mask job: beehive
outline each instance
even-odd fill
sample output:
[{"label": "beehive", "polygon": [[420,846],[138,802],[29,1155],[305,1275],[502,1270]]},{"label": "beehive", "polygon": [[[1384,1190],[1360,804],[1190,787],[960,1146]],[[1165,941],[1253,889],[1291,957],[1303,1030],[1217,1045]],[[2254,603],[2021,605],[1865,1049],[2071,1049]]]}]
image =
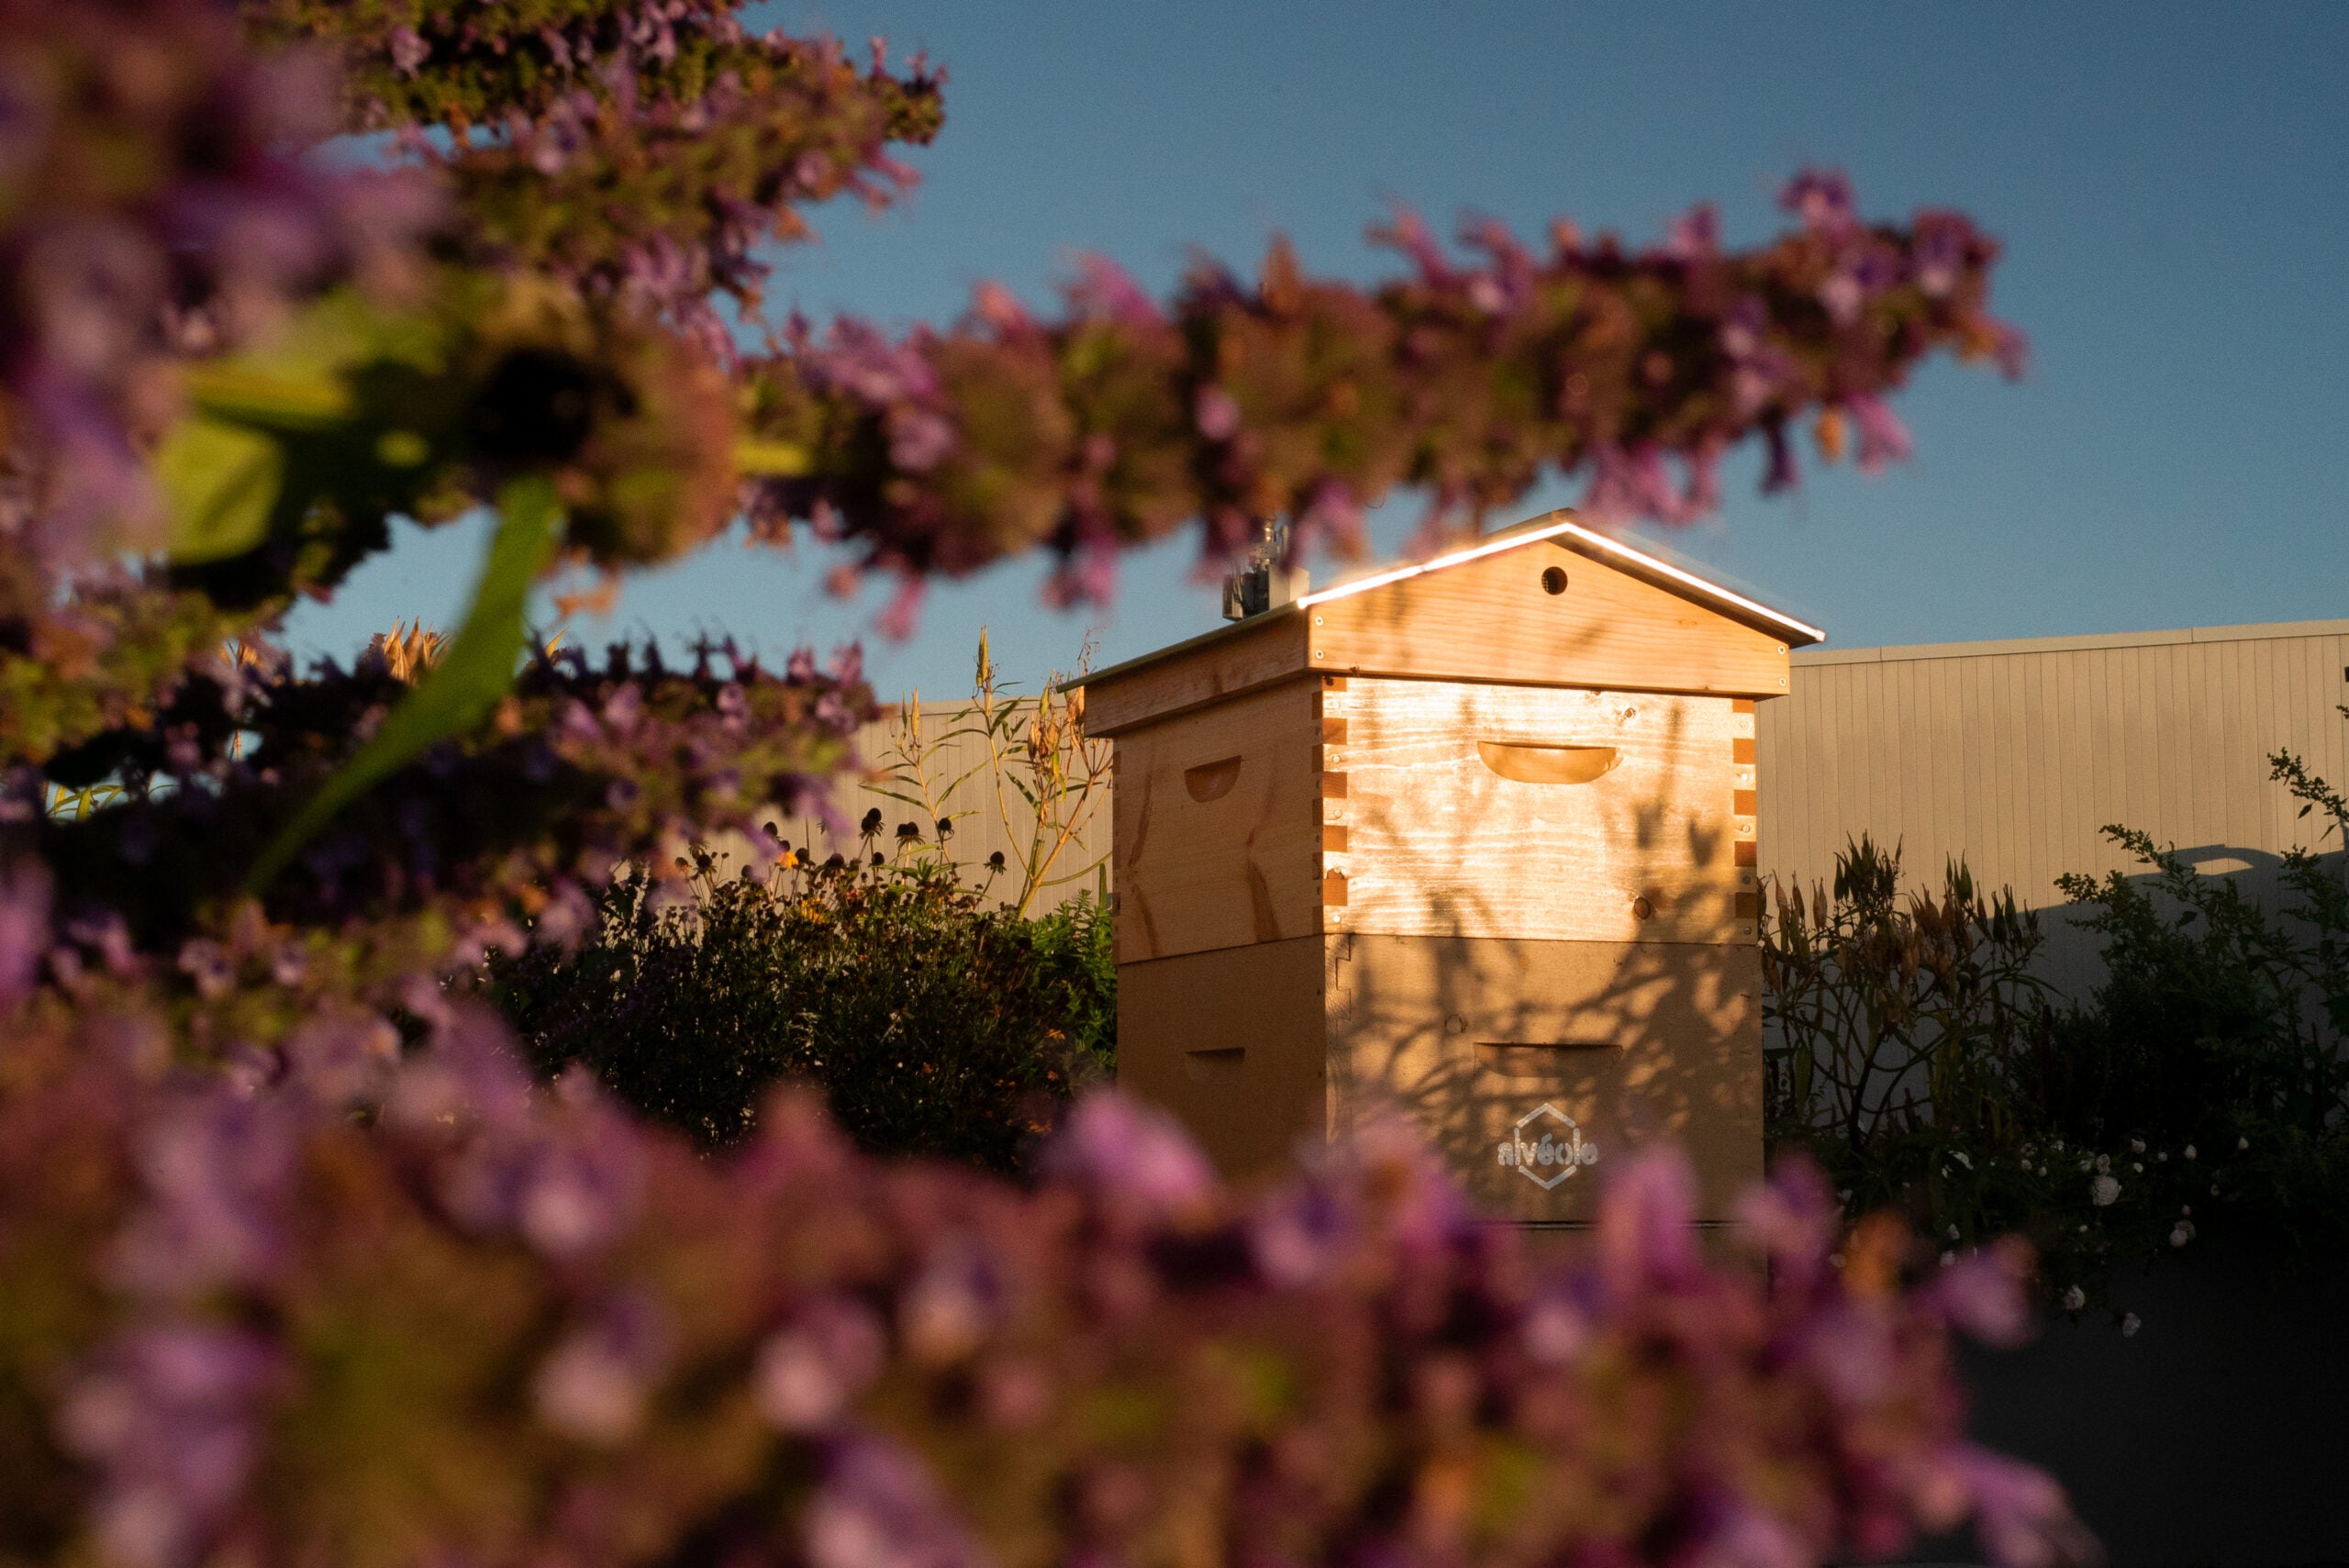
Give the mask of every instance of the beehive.
[{"label": "beehive", "polygon": [[1597,1161],[1663,1138],[1692,1153],[1709,1214],[1760,1172],[1762,1129],[1753,705],[1787,691],[1789,647],[1819,639],[1819,631],[1556,513],[1431,562],[1370,574],[1094,675],[1085,683],[1085,728],[1113,741],[1119,1080],[1131,1092],[1173,1109],[1228,1173],[1245,1176],[1285,1161],[1299,1140],[1334,1138],[1382,1108],[1408,1113],[1488,1207],[1531,1222],[1587,1219]]}]

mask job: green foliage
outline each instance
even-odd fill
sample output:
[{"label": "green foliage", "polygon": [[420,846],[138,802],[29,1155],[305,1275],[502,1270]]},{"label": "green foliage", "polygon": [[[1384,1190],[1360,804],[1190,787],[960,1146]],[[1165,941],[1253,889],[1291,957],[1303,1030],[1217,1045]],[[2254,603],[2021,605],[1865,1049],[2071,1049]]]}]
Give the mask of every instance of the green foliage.
[{"label": "green foliage", "polygon": [[551,485],[532,475],[510,483],[499,497],[501,517],[466,620],[442,656],[389,714],[382,726],[305,804],[256,862],[249,884],[264,887],[305,843],[351,801],[443,739],[478,727],[513,684],[516,666],[526,643],[526,616],[529,590],[556,543],[562,515]]},{"label": "green foliage", "polygon": [[[1897,1207],[1951,1248],[2020,1232],[2039,1247],[2043,1284],[2075,1311],[2101,1296],[2115,1266],[2188,1246],[2211,1220],[2290,1251],[2349,1240],[2349,1064],[2341,1049],[2349,1017],[2349,886],[2342,862],[2295,850],[2284,862],[2285,906],[2268,911],[2228,878],[2201,875],[2141,831],[2106,828],[2144,871],[2062,878],[2077,925],[2101,938],[2106,979],[2083,1004],[2060,1006],[2031,971],[2045,942],[2035,914],[2017,909],[2010,891],[1986,899],[1961,862],[1947,867],[1941,894],[1899,893],[1899,856],[1862,839],[1839,858],[1833,891],[1779,888],[1763,931],[1770,1142],[1819,1158],[1852,1212]],[[2276,754],[2272,773],[2335,835],[2349,826],[2349,803],[2288,753]]]},{"label": "green foliage", "polygon": [[641,876],[616,884],[602,902],[600,929],[573,953],[545,948],[490,966],[492,995],[543,1071],[584,1062],[624,1102],[712,1147],[730,1146],[751,1134],[758,1108],[779,1079],[802,1079],[822,1087],[837,1122],[865,1150],[888,1155],[938,1155],[1010,1173],[1075,1089],[1108,1077],[1114,1053],[1114,966],[1107,912],[1088,896],[1033,920],[999,907],[927,857],[874,855],[857,860],[780,866],[764,881],[721,877],[707,852],[697,852],[690,900],[662,904]]}]

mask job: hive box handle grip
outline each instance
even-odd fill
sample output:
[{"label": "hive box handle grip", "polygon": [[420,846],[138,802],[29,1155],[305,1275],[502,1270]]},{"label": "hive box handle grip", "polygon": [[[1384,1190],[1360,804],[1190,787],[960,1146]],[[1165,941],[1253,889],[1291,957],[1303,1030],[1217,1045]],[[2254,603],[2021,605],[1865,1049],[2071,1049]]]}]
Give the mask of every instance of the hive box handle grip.
[{"label": "hive box handle grip", "polygon": [[1576,784],[1591,783],[1619,766],[1621,757],[1614,747],[1565,744],[1479,740],[1477,752],[1487,769],[1502,778],[1522,783],[1544,784]]},{"label": "hive box handle grip", "polygon": [[1611,1051],[1617,1048],[1615,1041],[1597,1040],[1573,1040],[1554,1041],[1477,1041],[1474,1050],[1479,1067],[1502,1078],[1551,1078],[1567,1069],[1569,1053]]},{"label": "hive box handle grip", "polygon": [[1241,757],[1234,756],[1186,769],[1184,775],[1186,791],[1195,802],[1207,803],[1219,799],[1229,794],[1236,782],[1241,767]]}]

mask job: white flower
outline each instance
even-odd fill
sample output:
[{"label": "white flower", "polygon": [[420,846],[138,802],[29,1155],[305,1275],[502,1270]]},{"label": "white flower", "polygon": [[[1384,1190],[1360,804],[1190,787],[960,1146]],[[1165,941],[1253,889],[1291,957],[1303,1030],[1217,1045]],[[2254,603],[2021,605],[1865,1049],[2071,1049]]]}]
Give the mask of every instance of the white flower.
[{"label": "white flower", "polygon": [[2190,1205],[2181,1205],[2181,1214],[2190,1217],[2192,1212]]},{"label": "white flower", "polygon": [[2133,1311],[2125,1315],[2120,1329],[2124,1337],[2132,1337],[2142,1329],[2142,1319]]},{"label": "white flower", "polygon": [[2188,1144],[2183,1151],[2183,1157],[2188,1161],[2194,1161],[2199,1157],[2195,1145]]},{"label": "white flower", "polygon": [[2053,1146],[2055,1151],[2061,1154],[2065,1150],[2065,1141],[2059,1139],[2054,1140]]},{"label": "white flower", "polygon": [[2099,1154],[2095,1159],[2094,1167],[2099,1173],[2109,1173],[2111,1168],[2111,1164],[2110,1156]]},{"label": "white flower", "polygon": [[1956,1260],[1954,1251],[1946,1251],[1941,1255],[1940,1263],[1943,1268],[1953,1267]]},{"label": "white flower", "polygon": [[2196,1232],[2193,1225],[2190,1220],[2180,1220],[2174,1228],[2169,1236],[2169,1244],[2174,1248],[2182,1248],[2192,1240]]},{"label": "white flower", "polygon": [[1967,1155],[1962,1151],[1953,1151],[1952,1157],[1964,1166],[1970,1171],[1974,1168],[1973,1162]]},{"label": "white flower", "polygon": [[2156,1151],[2155,1160],[2159,1162],[2166,1162],[2169,1156],[2165,1151]]},{"label": "white flower", "polygon": [[2094,1159],[2084,1155],[2079,1161],[2079,1169],[2083,1172],[2088,1172],[2095,1168],[2097,1162]]},{"label": "white flower", "polygon": [[2250,1146],[2247,1137],[2239,1136],[2237,1147],[2239,1151],[2247,1151]]},{"label": "white flower", "polygon": [[2132,1162],[2131,1167],[2133,1172],[2142,1173],[2144,1168],[2143,1162]]},{"label": "white flower", "polygon": [[1946,1229],[1947,1239],[1954,1241],[1960,1239],[1960,1231],[1957,1226],[1951,1224]]},{"label": "white flower", "polygon": [[2061,1304],[2065,1311],[2076,1312],[2084,1308],[2087,1300],[2084,1290],[2076,1284],[2069,1287],[2064,1294]]},{"label": "white flower", "polygon": [[2091,1196],[2093,1204],[2098,1207],[2109,1207],[2116,1200],[2121,1190],[2121,1184],[2110,1175],[2098,1175],[2091,1185]]},{"label": "white flower", "polygon": [[2146,1146],[2143,1140],[2132,1138],[2130,1141],[2130,1147],[2133,1152],[2142,1153],[2145,1151]]}]

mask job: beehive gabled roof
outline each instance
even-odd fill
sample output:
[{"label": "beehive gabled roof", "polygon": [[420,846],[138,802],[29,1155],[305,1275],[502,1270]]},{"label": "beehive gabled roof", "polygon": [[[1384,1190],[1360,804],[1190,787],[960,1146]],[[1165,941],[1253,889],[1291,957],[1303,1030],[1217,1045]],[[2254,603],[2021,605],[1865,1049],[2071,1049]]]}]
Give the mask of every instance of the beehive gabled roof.
[{"label": "beehive gabled roof", "polygon": [[1826,640],[1826,632],[1672,562],[1585,526],[1572,508],[1561,508],[1420,562],[1375,569],[1301,596],[1297,603],[1304,607],[1370,592],[1539,542],[1558,542],[1641,577],[1658,587],[1785,639],[1791,649]]},{"label": "beehive gabled roof", "polygon": [[[1572,510],[1561,509],[1421,562],[1376,569],[1203,635],[1093,673],[1085,680],[1088,731],[1105,735],[1308,672],[1771,696],[1784,693],[1788,649],[1823,640],[1824,632],[1726,586],[1584,526]],[[1554,556],[1531,576],[1515,563],[1514,552],[1545,545],[1582,560],[1569,573]]]}]

